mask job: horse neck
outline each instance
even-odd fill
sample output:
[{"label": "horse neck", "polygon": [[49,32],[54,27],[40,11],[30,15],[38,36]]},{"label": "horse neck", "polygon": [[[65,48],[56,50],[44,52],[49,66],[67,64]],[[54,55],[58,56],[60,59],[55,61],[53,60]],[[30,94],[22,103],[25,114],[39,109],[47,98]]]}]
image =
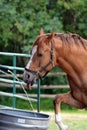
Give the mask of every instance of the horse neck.
[{"label": "horse neck", "polygon": [[62,71],[65,71],[67,73],[71,73],[72,69],[71,71],[71,62],[74,62],[74,60],[73,58],[72,60],[73,56],[72,54],[74,53],[71,53],[70,47],[64,43],[59,39],[57,40],[56,38],[55,43],[55,48],[56,54],[55,52],[56,57],[55,55],[56,59],[56,65],[62,69],[64,70]]}]

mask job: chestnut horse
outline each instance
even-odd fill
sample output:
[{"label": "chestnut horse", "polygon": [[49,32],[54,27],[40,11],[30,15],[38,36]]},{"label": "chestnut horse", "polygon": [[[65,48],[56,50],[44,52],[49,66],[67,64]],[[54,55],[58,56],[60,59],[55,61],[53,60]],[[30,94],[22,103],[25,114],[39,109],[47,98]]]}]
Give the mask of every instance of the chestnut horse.
[{"label": "chestnut horse", "polygon": [[28,87],[31,87],[35,81],[39,78],[41,78],[46,75],[46,73],[50,71],[52,68],[56,66],[61,68],[64,72],[66,72],[71,91],[67,93],[63,94],[59,94],[55,96],[54,103],[55,117],[55,121],[61,130],[69,130],[68,126],[63,124],[61,117],[60,111],[60,107],[61,103],[62,103],[75,107],[79,109],[82,109],[87,107],[87,41],[78,35],[69,33],[70,34],[64,34],[54,33],[44,34],[43,30],[41,30],[39,35],[34,43],[32,48],[30,61],[28,63],[25,68],[25,70],[23,76],[24,81],[26,82]]}]

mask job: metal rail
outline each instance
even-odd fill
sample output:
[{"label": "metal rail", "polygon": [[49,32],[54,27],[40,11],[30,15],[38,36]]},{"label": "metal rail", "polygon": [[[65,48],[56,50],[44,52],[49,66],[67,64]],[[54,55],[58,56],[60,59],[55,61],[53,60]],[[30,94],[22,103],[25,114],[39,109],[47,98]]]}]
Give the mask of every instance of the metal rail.
[{"label": "metal rail", "polygon": [[26,85],[24,82],[16,81],[17,80],[12,80],[1,78],[0,77],[0,82],[10,83],[15,84],[13,83],[17,84],[21,84]]},{"label": "metal rail", "polygon": [[[13,71],[13,72],[16,76],[16,71],[18,70],[22,71],[25,69],[21,67],[17,67],[16,65],[17,59],[16,59],[18,56],[23,57],[30,57],[30,55],[28,54],[12,53],[6,52],[0,52],[0,55],[3,56],[10,56],[14,59],[13,60],[12,66],[3,65],[3,67],[6,67]],[[0,78],[0,83],[1,81],[6,82],[13,83],[13,94],[11,94],[16,96],[15,96],[13,96],[12,105],[14,109],[16,106],[16,97],[18,96],[16,94],[16,84],[21,84],[21,82],[17,81],[16,80],[14,76],[13,79],[13,80],[6,79],[2,78]],[[38,80],[37,85],[38,90],[37,93],[37,109],[39,113],[40,110],[40,80]],[[25,84],[24,81],[23,84]],[[7,95],[9,96],[8,93]],[[36,99],[35,100],[36,102]]]},{"label": "metal rail", "polygon": [[32,101],[37,102],[37,99],[32,98],[28,98],[24,96],[19,95],[10,93],[0,91],[0,95],[2,96],[6,96],[19,98],[24,100],[28,100],[28,99]]}]

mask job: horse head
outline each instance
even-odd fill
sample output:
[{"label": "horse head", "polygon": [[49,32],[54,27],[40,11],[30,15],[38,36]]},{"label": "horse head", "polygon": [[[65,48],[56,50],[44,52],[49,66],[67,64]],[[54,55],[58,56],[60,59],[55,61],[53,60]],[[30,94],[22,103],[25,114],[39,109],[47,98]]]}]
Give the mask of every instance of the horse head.
[{"label": "horse head", "polygon": [[40,34],[37,38],[33,45],[31,52],[31,56],[29,61],[25,68],[25,70],[23,76],[23,80],[27,83],[27,87],[30,88],[38,78],[41,78],[45,76],[54,66],[54,47],[53,38],[53,34],[47,35],[46,36],[41,28],[40,33]]}]

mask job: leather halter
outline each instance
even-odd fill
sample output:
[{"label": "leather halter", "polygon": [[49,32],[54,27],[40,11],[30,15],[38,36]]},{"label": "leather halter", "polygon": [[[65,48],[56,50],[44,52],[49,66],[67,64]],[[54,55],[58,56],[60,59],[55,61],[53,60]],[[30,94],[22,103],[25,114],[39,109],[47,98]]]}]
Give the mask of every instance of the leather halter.
[{"label": "leather halter", "polygon": [[41,78],[42,78],[46,76],[49,71],[47,72],[46,73],[44,76],[41,76],[41,74],[51,63],[52,65],[52,69],[54,66],[54,47],[52,41],[51,43],[51,57],[50,55],[51,60],[52,61],[50,61],[44,66],[39,70],[37,71],[29,69],[28,70],[25,66],[25,69],[26,71],[31,73],[35,75],[35,76],[38,75],[40,79]]}]

